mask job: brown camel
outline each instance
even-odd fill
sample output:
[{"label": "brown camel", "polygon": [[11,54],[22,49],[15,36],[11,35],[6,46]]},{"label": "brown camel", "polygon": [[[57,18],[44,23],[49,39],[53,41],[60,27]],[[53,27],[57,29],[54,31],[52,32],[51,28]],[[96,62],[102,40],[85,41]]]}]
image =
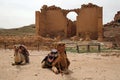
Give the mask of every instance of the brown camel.
[{"label": "brown camel", "polygon": [[67,57],[67,55],[65,49],[65,44],[63,43],[59,43],[57,44],[58,56],[56,60],[55,58],[55,60],[52,64],[52,68],[53,72],[58,73],[59,73],[59,72],[63,74],[63,73],[66,74],[68,73],[68,68],[70,64],[70,62]]}]

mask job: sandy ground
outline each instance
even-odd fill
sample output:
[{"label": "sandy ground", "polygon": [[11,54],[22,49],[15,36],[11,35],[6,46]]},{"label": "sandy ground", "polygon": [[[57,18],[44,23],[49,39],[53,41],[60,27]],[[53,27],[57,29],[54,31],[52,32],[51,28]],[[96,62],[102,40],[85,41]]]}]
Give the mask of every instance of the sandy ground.
[{"label": "sandy ground", "polygon": [[41,61],[49,51],[29,51],[31,55],[30,56],[30,64],[25,65],[21,66],[12,66],[11,64],[13,61],[13,50],[2,50],[1,48],[0,53],[0,80],[120,80],[120,57],[113,56],[109,56],[105,57],[102,56],[98,53],[82,53],[84,54],[73,53],[67,52],[69,60],[70,60],[71,64],[69,68],[70,72],[70,74],[69,75],[65,75],[61,76],[61,74],[54,74],[51,70],[47,69],[42,69],[41,66]]}]

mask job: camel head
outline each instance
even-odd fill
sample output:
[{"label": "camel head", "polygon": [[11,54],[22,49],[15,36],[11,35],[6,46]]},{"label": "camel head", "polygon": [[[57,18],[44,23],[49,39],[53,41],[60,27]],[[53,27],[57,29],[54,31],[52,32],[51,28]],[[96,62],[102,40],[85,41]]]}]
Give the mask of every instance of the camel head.
[{"label": "camel head", "polygon": [[25,47],[22,45],[14,45],[14,49],[15,53],[21,53],[25,51]]},{"label": "camel head", "polygon": [[57,47],[58,52],[60,52],[60,53],[65,51],[65,43],[59,43],[58,42]]}]

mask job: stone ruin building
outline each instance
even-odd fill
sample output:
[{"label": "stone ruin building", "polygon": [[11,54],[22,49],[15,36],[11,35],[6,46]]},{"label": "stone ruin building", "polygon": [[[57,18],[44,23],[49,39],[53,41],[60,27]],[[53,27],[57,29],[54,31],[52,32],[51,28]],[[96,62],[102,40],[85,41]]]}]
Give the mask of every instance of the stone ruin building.
[{"label": "stone ruin building", "polygon": [[[55,5],[51,6],[43,5],[43,6],[40,11],[36,11],[35,15],[36,17],[35,23],[36,27],[36,33],[37,35],[45,37],[48,36],[52,38],[59,36],[66,38],[73,37],[73,36],[77,36],[81,38],[84,38],[86,40],[97,40],[102,41],[103,39],[103,17],[102,13],[103,9],[102,11],[103,8],[98,6],[91,3],[87,4],[84,4],[80,7],[82,8],[68,10],[64,9],[62,9],[59,7],[53,6]],[[66,17],[69,12],[73,12],[77,13],[76,21],[72,21],[70,20]]]}]

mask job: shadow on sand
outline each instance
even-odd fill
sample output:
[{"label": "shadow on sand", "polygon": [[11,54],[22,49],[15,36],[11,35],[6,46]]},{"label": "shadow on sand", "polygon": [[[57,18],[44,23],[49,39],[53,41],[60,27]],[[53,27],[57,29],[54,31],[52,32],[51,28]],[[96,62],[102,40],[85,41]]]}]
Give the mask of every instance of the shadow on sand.
[{"label": "shadow on sand", "polygon": [[69,74],[64,74],[64,76],[63,74],[64,80],[76,80],[78,79],[70,75],[74,72],[70,70],[69,70]]}]

